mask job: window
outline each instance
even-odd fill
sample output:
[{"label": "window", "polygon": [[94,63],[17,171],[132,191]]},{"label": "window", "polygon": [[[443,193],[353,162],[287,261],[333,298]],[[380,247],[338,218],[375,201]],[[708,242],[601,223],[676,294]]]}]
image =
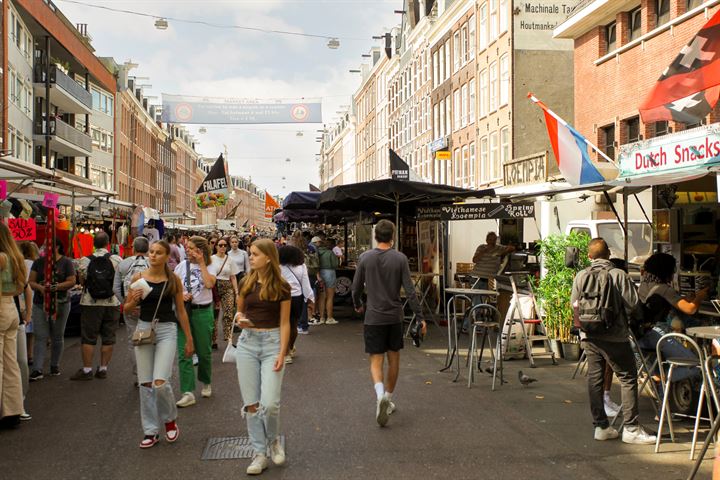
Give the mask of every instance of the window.
[{"label": "window", "polygon": [[462,104],[461,111],[461,127],[464,128],[467,126],[469,113],[468,104],[468,84],[463,84],[461,91],[461,106]]},{"label": "window", "polygon": [[433,52],[433,75],[434,73],[433,82],[433,87],[435,88],[439,85],[440,81],[439,66],[439,60],[438,51]]},{"label": "window", "polygon": [[454,33],[453,40],[453,50],[454,70],[457,71],[459,70],[461,63],[461,50],[460,31]]},{"label": "window", "polygon": [[439,49],[439,68],[438,85],[440,85],[445,79],[445,57],[444,50],[445,52],[444,45]]},{"label": "window", "polygon": [[[452,156],[452,161],[447,161],[445,165],[446,167],[446,185],[457,185],[457,180],[456,176],[453,176],[453,166],[458,165],[459,159],[460,161],[459,154],[460,156],[459,149],[455,149]],[[456,166],[456,170],[458,169]]]},{"label": "window", "polygon": [[479,39],[479,52],[485,49],[488,43],[487,38],[488,27],[487,22],[488,22],[487,11],[487,4],[483,4],[480,8],[480,12]]},{"label": "window", "polygon": [[480,141],[480,157],[481,181],[485,182],[489,181],[490,177],[489,171],[488,146],[488,137],[483,137]]},{"label": "window", "polygon": [[462,154],[461,165],[462,163],[461,180],[462,186],[467,186],[468,184],[470,172],[469,147],[467,145],[462,147]]},{"label": "window", "polygon": [[446,80],[450,77],[451,73],[450,52],[451,48],[450,46],[450,42],[449,40],[444,44],[445,62],[446,68],[444,78]]},{"label": "window", "polygon": [[490,63],[489,72],[489,111],[491,112],[495,111],[498,107],[498,77],[497,62]]},{"label": "window", "polygon": [[488,74],[487,70],[481,70],[479,78],[479,118],[485,117],[488,113]]},{"label": "window", "polygon": [[475,114],[476,110],[476,83],[475,78],[470,80],[469,85],[468,94],[469,92],[468,109],[468,123],[473,124],[476,118]]},{"label": "window", "polygon": [[440,138],[441,135],[439,127],[440,113],[440,111],[439,104],[435,104],[433,110],[433,138]]},{"label": "window", "polygon": [[613,22],[605,27],[606,31],[606,44],[607,48],[606,52],[608,53],[614,51],[616,48],[616,22]]},{"label": "window", "polygon": [[497,4],[498,0],[488,0],[490,16],[489,17],[489,42],[493,41],[497,38],[498,32],[498,13]]},{"label": "window", "polygon": [[472,15],[469,20],[468,25],[469,23],[469,38],[468,42],[469,42],[468,50],[469,54],[469,60],[473,60],[475,58],[476,40],[476,20],[475,15]]},{"label": "window", "polygon": [[451,130],[451,99],[450,95],[448,95],[445,100],[446,108],[446,131],[448,135],[450,134]]},{"label": "window", "polygon": [[695,8],[699,7],[702,4],[704,0],[687,0],[687,9],[688,11]]},{"label": "window", "polygon": [[614,144],[615,138],[615,128],[614,124],[600,128],[600,145],[605,154],[612,159],[616,158],[615,157],[615,148]]},{"label": "window", "polygon": [[509,139],[509,128],[505,126],[500,132],[500,164],[499,171],[495,173],[497,173],[497,177],[501,176],[503,166],[511,160],[510,156]]},{"label": "window", "polygon": [[509,58],[507,53],[500,58],[500,105],[507,105],[509,101],[509,84],[510,80],[509,73]]},{"label": "window", "polygon": [[628,16],[629,22],[629,31],[628,36],[629,42],[641,36],[642,34],[641,12],[641,8],[639,7],[629,12]]},{"label": "window", "polygon": [[469,157],[470,155],[469,164],[469,174],[468,181],[471,188],[475,183],[475,174],[477,167],[476,162],[476,158],[475,143],[471,143],[469,147]]},{"label": "window", "polygon": [[658,121],[660,122],[655,122],[655,136],[661,136],[666,135],[670,133],[669,122],[667,121]]},{"label": "window", "polygon": [[627,135],[628,143],[634,143],[640,140],[640,124],[639,117],[634,117],[629,119],[625,121],[626,127],[626,131]]},{"label": "window", "polygon": [[453,92],[453,107],[454,113],[453,122],[453,131],[456,131],[461,128],[461,119],[462,115],[461,100],[461,93],[459,89],[458,89]]},{"label": "window", "polygon": [[500,26],[499,30],[500,34],[505,33],[508,29],[508,0],[500,0],[499,20]]},{"label": "window", "polygon": [[670,20],[670,0],[656,0],[656,27],[660,26],[666,23]]},{"label": "window", "polygon": [[468,53],[468,44],[467,46],[468,38],[468,31],[467,26],[463,26],[461,33],[461,60],[463,64],[468,62],[469,58]]},{"label": "window", "polygon": [[439,134],[440,132],[440,137],[444,137],[446,135],[445,122],[445,100],[441,98],[440,103],[439,111],[440,113],[440,120],[439,118],[440,129]]},{"label": "window", "polygon": [[493,132],[495,133],[490,134],[490,176],[489,180],[494,180],[499,177],[500,166],[499,165],[498,137],[497,132]]}]

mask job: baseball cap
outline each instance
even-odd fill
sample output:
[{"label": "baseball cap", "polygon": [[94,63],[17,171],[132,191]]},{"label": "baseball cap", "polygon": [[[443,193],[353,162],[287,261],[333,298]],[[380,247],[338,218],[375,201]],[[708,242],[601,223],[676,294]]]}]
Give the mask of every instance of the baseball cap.
[{"label": "baseball cap", "polygon": [[311,243],[319,243],[321,242],[321,238],[317,236],[316,236],[311,239]]}]

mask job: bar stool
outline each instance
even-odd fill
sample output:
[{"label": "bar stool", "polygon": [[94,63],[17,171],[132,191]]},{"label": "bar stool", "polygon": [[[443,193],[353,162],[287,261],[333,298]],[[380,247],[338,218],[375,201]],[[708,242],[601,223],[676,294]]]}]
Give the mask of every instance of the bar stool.
[{"label": "bar stool", "polygon": [[[656,351],[662,384],[664,388],[655,450],[658,454],[662,433],[663,422],[667,419],[672,442],[675,442],[671,413],[667,402],[674,369],[677,367],[698,368],[701,373],[702,383],[695,419],[690,454],[690,459],[694,459],[694,453],[703,403],[707,401],[711,423],[713,419],[711,400],[706,369],[702,361],[704,357],[700,348],[694,340],[688,336],[680,333],[667,333],[660,338],[656,347]],[[661,349],[662,345],[673,339],[685,343],[697,357],[693,358],[674,357],[664,358]],[[665,365],[670,366],[666,375],[664,368]]]},{"label": "bar stool", "polygon": [[[469,311],[469,315],[472,322],[471,341],[469,350],[467,363],[469,364],[468,381],[468,387],[469,389],[474,381],[475,363],[475,356],[477,349],[477,336],[482,329],[482,336],[479,356],[477,358],[477,363],[480,364],[486,343],[493,359],[493,372],[492,391],[495,390],[496,379],[498,372],[498,362],[499,364],[500,380],[503,381],[502,370],[502,358],[501,345],[500,322],[501,314],[495,306],[488,304],[477,304]],[[493,350],[489,335],[491,330],[496,331],[496,342]]]}]

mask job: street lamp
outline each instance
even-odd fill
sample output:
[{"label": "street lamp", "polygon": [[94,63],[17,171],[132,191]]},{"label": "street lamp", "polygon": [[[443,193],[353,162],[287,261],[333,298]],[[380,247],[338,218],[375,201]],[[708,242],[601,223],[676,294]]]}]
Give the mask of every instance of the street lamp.
[{"label": "street lamp", "polygon": [[161,30],[166,30],[168,27],[168,23],[167,19],[163,18],[157,18],[154,24],[156,29]]},{"label": "street lamp", "polygon": [[328,48],[333,49],[337,49],[340,47],[340,43],[339,39],[335,38],[332,38],[328,41],[327,46]]}]

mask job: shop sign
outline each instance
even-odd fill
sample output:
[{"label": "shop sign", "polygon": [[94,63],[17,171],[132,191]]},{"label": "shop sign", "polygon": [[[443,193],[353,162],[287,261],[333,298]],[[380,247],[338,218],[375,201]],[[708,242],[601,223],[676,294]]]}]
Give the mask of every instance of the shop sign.
[{"label": "shop sign", "polygon": [[451,158],[451,152],[448,150],[441,150],[435,152],[435,159],[440,160],[450,160]]},{"label": "shop sign", "polygon": [[514,48],[520,50],[573,50],[573,40],[553,38],[553,31],[557,26],[566,21],[578,2],[569,2],[565,0],[534,0],[532,1],[514,2],[516,6],[513,12],[513,40]]},{"label": "shop sign", "polygon": [[532,155],[504,164],[504,182],[505,186],[512,186],[536,184],[546,182],[548,178],[547,167],[547,163],[548,159],[547,152]]},{"label": "shop sign", "polygon": [[228,231],[233,231],[237,230],[237,224],[235,220],[222,219],[218,219],[220,220],[217,220],[217,226],[219,230]]},{"label": "shop sign", "polygon": [[417,220],[441,220],[446,221],[469,220],[499,219],[525,218],[534,216],[534,203],[484,203],[482,204],[469,204],[442,206],[420,207],[416,207],[416,214]]},{"label": "shop sign", "polygon": [[437,139],[430,143],[429,148],[430,146],[430,151],[431,153],[435,152],[439,150],[445,149],[449,147],[448,138],[449,137],[442,137]]},{"label": "shop sign", "polygon": [[13,219],[8,219],[8,226],[11,232],[13,239],[17,241],[28,241],[36,239],[36,223],[34,219],[15,218]]},{"label": "shop sign", "polygon": [[620,176],[624,177],[669,172],[694,167],[715,165],[720,163],[720,124],[711,125],[673,134],[663,136],[622,146],[619,153]]},{"label": "shop sign", "polygon": [[42,206],[51,209],[57,208],[57,206],[59,199],[59,194],[48,192],[46,192],[42,202]]}]

